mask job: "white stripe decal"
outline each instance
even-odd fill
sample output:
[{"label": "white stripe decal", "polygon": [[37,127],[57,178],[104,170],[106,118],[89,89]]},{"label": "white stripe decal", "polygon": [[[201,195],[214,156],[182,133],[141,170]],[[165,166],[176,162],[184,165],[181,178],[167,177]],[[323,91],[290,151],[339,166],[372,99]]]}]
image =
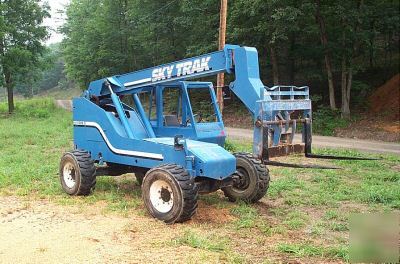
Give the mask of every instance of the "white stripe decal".
[{"label": "white stripe decal", "polygon": [[146,79],[143,79],[131,82],[125,83],[124,82],[124,86],[131,86],[144,83],[147,82],[149,82],[153,79],[149,78],[144,78]]},{"label": "white stripe decal", "polygon": [[154,153],[135,151],[125,150],[116,148],[110,143],[108,139],[103,130],[98,123],[94,122],[77,121],[73,121],[74,126],[84,126],[93,127],[97,128],[99,132],[100,132],[108,147],[115,153],[123,155],[133,156],[147,158],[153,159],[162,160],[164,159],[163,155]]}]

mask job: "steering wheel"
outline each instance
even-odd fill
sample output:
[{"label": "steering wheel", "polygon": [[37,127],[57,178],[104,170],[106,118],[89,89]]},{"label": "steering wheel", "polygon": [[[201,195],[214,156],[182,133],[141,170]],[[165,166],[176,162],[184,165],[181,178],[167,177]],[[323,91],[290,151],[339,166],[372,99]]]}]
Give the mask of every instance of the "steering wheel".
[{"label": "steering wheel", "polygon": [[[193,117],[195,121],[195,122],[199,123],[197,122],[202,122],[203,120],[202,114],[201,113],[199,114],[193,114]],[[189,117],[186,121],[186,126],[190,124],[191,122],[190,118]],[[198,117],[198,120],[196,120],[196,117]]]},{"label": "steering wheel", "polygon": [[198,115],[198,120],[195,121],[198,123],[199,123],[203,121],[203,117],[201,113],[197,114],[195,114],[194,117],[197,117]]}]

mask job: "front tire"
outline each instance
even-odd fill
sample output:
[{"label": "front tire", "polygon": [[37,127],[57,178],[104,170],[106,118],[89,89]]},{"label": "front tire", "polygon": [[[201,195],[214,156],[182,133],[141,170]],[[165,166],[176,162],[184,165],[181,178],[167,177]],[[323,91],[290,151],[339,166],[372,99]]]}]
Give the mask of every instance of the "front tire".
[{"label": "front tire", "polygon": [[142,196],[146,207],[149,213],[154,217],[168,224],[172,224],[178,222],[183,222],[189,220],[195,213],[197,208],[198,190],[192,177],[187,172],[183,167],[173,164],[168,164],[157,167],[148,171],[143,179],[142,190]]},{"label": "front tire", "polygon": [[225,196],[232,202],[240,200],[250,203],[254,203],[260,200],[266,194],[269,187],[269,182],[270,180],[268,168],[263,164],[261,160],[248,153],[237,153],[233,155],[235,155],[237,164],[236,172],[233,176],[234,178],[234,182],[232,186],[222,188]]},{"label": "front tire", "polygon": [[67,194],[72,195],[89,195],[96,183],[95,167],[94,162],[88,152],[81,150],[74,150],[64,154],[61,159],[60,164],[59,173],[61,185],[63,189]]}]

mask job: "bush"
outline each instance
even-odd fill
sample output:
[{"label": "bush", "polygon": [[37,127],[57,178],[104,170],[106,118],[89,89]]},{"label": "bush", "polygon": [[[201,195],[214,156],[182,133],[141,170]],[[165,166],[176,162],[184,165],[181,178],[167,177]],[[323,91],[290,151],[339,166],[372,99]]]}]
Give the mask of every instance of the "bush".
[{"label": "bush", "polygon": [[226,140],[225,143],[224,147],[227,151],[232,152],[232,153],[237,151],[237,147],[233,142]]},{"label": "bush", "polygon": [[325,136],[330,136],[334,135],[334,130],[337,128],[341,128],[346,127],[348,126],[350,121],[345,119],[342,119],[340,110],[332,110],[328,107],[319,107],[319,109],[313,113],[313,133]]},{"label": "bush", "polygon": [[367,109],[369,104],[368,96],[371,92],[372,88],[367,84],[363,82],[359,81],[353,81],[352,89],[351,92],[352,104],[353,106],[357,106],[361,108]]}]

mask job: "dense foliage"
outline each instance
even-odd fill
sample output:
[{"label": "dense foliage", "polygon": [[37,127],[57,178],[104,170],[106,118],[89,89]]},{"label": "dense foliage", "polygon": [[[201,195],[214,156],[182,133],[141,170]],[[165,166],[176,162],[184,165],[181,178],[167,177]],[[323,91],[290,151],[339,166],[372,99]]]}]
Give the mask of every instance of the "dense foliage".
[{"label": "dense foliage", "polygon": [[35,69],[38,64],[38,58],[44,50],[43,40],[47,39],[48,33],[47,28],[42,25],[43,19],[49,16],[48,10],[49,8],[47,4],[42,4],[40,0],[0,0],[0,66],[2,73],[1,78],[7,89],[8,95],[8,105],[10,114],[14,110],[13,93],[16,78],[20,79],[25,78],[32,79],[31,69]]},{"label": "dense foliage", "polygon": [[[290,0],[230,0],[228,12],[228,42],[237,44],[257,47],[260,55],[261,72],[263,80],[267,85],[280,84],[312,85],[315,91],[323,96],[324,102],[329,102],[332,109],[336,108],[338,99],[340,99],[342,113],[347,117],[350,113],[351,91],[358,93],[359,89],[352,89],[356,80],[357,87],[364,87],[370,84],[360,83],[366,79],[360,75],[370,72],[379,72],[380,76],[393,74],[391,68],[397,71],[399,40],[399,2],[383,0],[298,1]],[[143,68],[214,50],[217,46],[219,19],[219,1],[203,0],[157,0],[72,0],[67,9],[68,20],[63,29],[66,38],[63,44],[68,76],[75,81],[83,88],[92,80],[109,75],[122,73]]]},{"label": "dense foliage", "polygon": [[27,72],[16,74],[15,78],[15,90],[20,94],[26,97],[31,97],[35,95],[56,87],[60,89],[65,89],[69,87],[69,82],[66,78],[64,70],[64,60],[62,56],[61,51],[58,44],[52,44],[44,50],[40,57],[38,58],[36,66],[31,68]]}]

